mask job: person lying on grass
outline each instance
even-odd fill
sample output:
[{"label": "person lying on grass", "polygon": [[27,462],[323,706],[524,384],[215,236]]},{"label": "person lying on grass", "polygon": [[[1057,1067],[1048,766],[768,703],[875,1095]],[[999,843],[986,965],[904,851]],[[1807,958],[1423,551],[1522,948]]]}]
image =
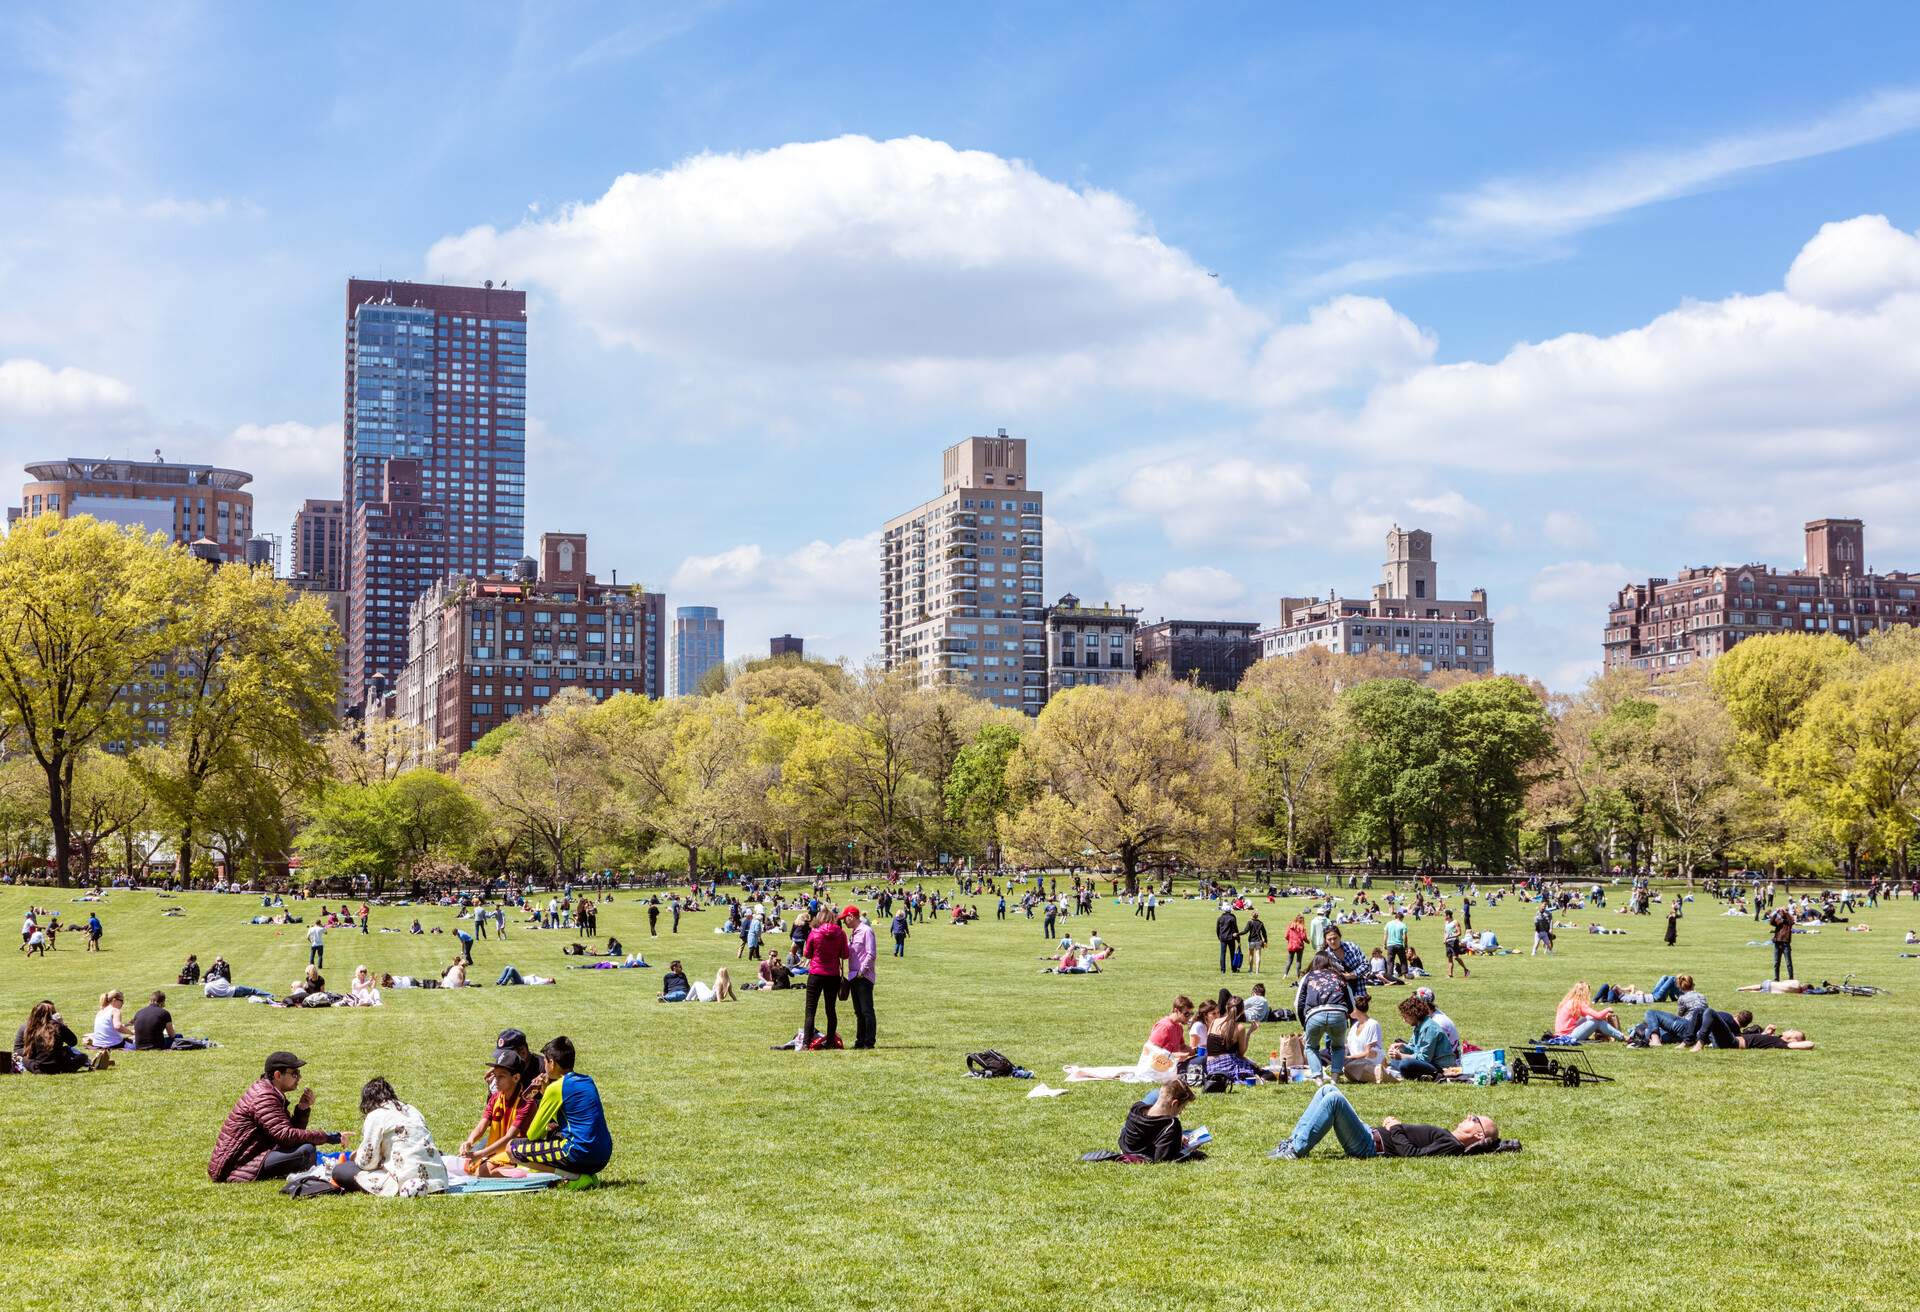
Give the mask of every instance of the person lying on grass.
[{"label": "person lying on grass", "polygon": [[508,1152],[515,1165],[574,1176],[574,1187],[590,1187],[611,1159],[614,1144],[595,1083],[588,1077],[575,1071],[576,1049],[566,1036],[557,1036],[542,1049],[548,1083],[526,1136],[509,1141]]},{"label": "person lying on grass", "polygon": [[1196,1155],[1188,1148],[1179,1117],[1180,1112],[1195,1098],[1192,1089],[1181,1080],[1175,1079],[1163,1084],[1154,1099],[1141,1101],[1130,1108],[1119,1134],[1118,1149],[1123,1155],[1142,1158],[1155,1163],[1184,1160]]},{"label": "person lying on grass", "polygon": [[445,1191],[448,1182],[446,1168],[420,1111],[402,1101],[387,1080],[376,1076],[364,1085],[359,1102],[364,1119],[360,1145],[350,1157],[334,1163],[330,1173],[334,1183],[345,1191],[357,1191],[384,1197],[413,1197]]},{"label": "person lying on grass", "polygon": [[1469,1115],[1450,1130],[1438,1126],[1404,1123],[1392,1117],[1383,1118],[1378,1127],[1370,1127],[1359,1117],[1344,1094],[1334,1085],[1323,1085],[1316,1091],[1299,1118],[1291,1137],[1270,1152],[1272,1158],[1290,1160],[1304,1159],[1331,1129],[1348,1158],[1451,1156],[1519,1149],[1518,1141],[1500,1141],[1494,1119],[1483,1115]]}]

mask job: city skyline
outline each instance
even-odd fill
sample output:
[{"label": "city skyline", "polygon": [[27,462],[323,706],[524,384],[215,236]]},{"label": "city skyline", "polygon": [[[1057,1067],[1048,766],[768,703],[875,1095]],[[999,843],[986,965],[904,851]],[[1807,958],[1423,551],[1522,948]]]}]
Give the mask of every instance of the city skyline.
[{"label": "city skyline", "polygon": [[[377,25],[295,14],[61,13],[20,20],[0,54],[12,133],[0,320],[0,451],[13,468],[74,452],[137,460],[152,450],[254,473],[255,531],[283,533],[303,500],[339,496],[338,287],[350,273],[524,288],[531,333],[524,540],[549,527],[581,531],[672,601],[719,606],[742,651],[789,629],[822,656],[881,656],[873,595],[881,516],[916,499],[927,451],[1004,427],[1046,452],[1048,593],[1108,598],[1156,616],[1279,620],[1279,599],[1370,575],[1389,524],[1419,524],[1447,543],[1448,571],[1492,596],[1501,667],[1568,689],[1602,664],[1594,621],[1625,582],[1770,557],[1805,519],[1853,515],[1874,524],[1874,569],[1920,563],[1920,530],[1899,512],[1920,488],[1920,376],[1904,366],[1920,305],[1920,91],[1898,54],[1915,17],[1889,6],[1838,24],[1784,14],[1765,29],[1705,15],[1652,23],[1592,15],[1539,27],[1515,10],[1377,21],[1228,10],[1201,24],[1140,10],[1106,18],[1098,38],[1076,14],[911,15],[882,38],[845,13],[801,17],[747,3],[653,25],[592,5],[562,19],[478,8],[454,30],[424,13]],[[377,156],[377,53],[420,69],[425,115],[407,152]],[[444,82],[443,64],[508,89],[495,108]],[[1119,80],[1137,89],[1124,106],[1088,92]],[[181,331],[191,305],[220,331]],[[216,88],[192,70],[232,68]]]}]

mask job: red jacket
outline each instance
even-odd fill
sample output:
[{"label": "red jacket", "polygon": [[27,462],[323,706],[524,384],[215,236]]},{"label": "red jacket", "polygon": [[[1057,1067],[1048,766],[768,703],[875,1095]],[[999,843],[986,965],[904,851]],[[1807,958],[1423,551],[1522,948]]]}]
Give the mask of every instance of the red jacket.
[{"label": "red jacket", "polygon": [[291,1150],[306,1144],[322,1144],[335,1141],[333,1134],[307,1129],[309,1110],[302,1109],[289,1114],[284,1096],[264,1074],[252,1084],[233,1108],[221,1127],[207,1172],[213,1182],[255,1182],[269,1150]]}]

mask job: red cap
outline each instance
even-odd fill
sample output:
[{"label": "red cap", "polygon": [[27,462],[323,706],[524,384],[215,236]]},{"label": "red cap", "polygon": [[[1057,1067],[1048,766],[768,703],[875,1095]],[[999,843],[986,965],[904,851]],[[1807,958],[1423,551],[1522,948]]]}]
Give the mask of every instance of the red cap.
[{"label": "red cap", "polygon": [[844,920],[849,918],[858,919],[861,914],[857,906],[851,905],[847,905],[840,914],[840,919]]}]

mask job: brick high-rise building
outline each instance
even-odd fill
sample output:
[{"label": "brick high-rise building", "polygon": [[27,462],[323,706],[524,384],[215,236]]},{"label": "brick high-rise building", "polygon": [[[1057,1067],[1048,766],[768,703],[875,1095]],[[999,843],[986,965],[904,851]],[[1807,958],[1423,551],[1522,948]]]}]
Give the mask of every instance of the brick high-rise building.
[{"label": "brick high-rise building", "polygon": [[709,670],[725,663],[724,624],[715,607],[685,606],[676,608],[671,643],[670,674],[670,695],[676,697],[692,696],[697,690],[699,683]]},{"label": "brick high-rise building", "polygon": [[[524,549],[526,321],[524,291],[350,278],[346,295],[343,518],[350,535],[362,505],[386,498],[385,466],[396,459],[415,462],[420,502],[434,511],[433,560],[370,562],[350,545],[344,567],[351,631],[369,635],[347,672],[349,701],[357,706],[372,674],[396,672],[404,657],[407,614],[419,591],[404,594],[374,582],[374,564],[435,565],[422,579],[436,578],[450,570],[476,575],[507,574]],[[426,539],[410,539],[392,550],[426,551]]]},{"label": "brick high-rise building", "polygon": [[1047,662],[1044,634],[1042,496],[1027,484],[1027,441],[1007,437],[1003,429],[995,437],[970,437],[944,450],[942,494],[886,522],[883,537],[882,594],[884,659],[888,667],[913,668],[921,686],[953,685],[998,705],[1037,714],[1046,696]]},{"label": "brick high-rise building", "polygon": [[769,650],[771,659],[785,656],[804,657],[804,638],[789,634],[771,637]]},{"label": "brick high-rise building", "polygon": [[1388,534],[1383,579],[1366,599],[1330,595],[1327,599],[1281,598],[1280,624],[1257,634],[1261,657],[1293,655],[1311,646],[1354,655],[1374,651],[1417,658],[1424,670],[1464,670],[1483,673],[1493,670],[1493,626],[1485,589],[1472,589],[1465,600],[1441,600],[1431,534],[1423,530],[1405,530],[1396,525]]},{"label": "brick high-rise building", "polygon": [[154,462],[76,458],[29,464],[19,508],[9,508],[8,521],[52,511],[65,516],[84,514],[106,521],[169,535],[175,544],[188,545],[204,539],[213,543],[223,561],[244,561],[246,543],[252,536],[253,495],[244,490],[253,476],[241,471],[205,465],[165,462],[156,450]]},{"label": "brick high-rise building", "polygon": [[424,499],[419,460],[397,456],[383,463],[383,484],[377,499],[362,499],[356,506],[347,557],[354,565],[352,586],[348,591],[345,676],[348,706],[362,706],[369,682],[378,674],[389,681],[407,661],[407,607],[435,580],[444,577],[450,569],[444,509]]},{"label": "brick high-rise building", "polygon": [[1622,587],[1610,609],[1603,643],[1606,669],[1629,668],[1661,674],[1722,653],[1744,638],[1772,632],[1833,633],[1850,641],[1877,630],[1920,623],[1920,576],[1910,572],[1872,573],[1866,569],[1862,520],[1827,518],[1804,525],[1805,555],[1802,570],[1783,573],[1766,564],[1683,568],[1675,579],[1654,578]]},{"label": "brick high-rise building", "polygon": [[307,499],[295,514],[292,524],[292,575],[297,578],[303,577],[327,591],[344,591],[346,547],[350,529],[341,500]]},{"label": "brick high-rise building", "polygon": [[598,699],[628,691],[659,699],[664,692],[664,595],[599,581],[587,569],[587,537],[579,534],[546,533],[540,540],[541,559],[522,558],[509,573],[488,576],[452,575],[434,580],[410,607],[407,656],[395,686],[395,715],[427,730],[428,739],[443,749],[442,761],[449,764],[491,729],[544,704],[566,687],[581,687]]}]

